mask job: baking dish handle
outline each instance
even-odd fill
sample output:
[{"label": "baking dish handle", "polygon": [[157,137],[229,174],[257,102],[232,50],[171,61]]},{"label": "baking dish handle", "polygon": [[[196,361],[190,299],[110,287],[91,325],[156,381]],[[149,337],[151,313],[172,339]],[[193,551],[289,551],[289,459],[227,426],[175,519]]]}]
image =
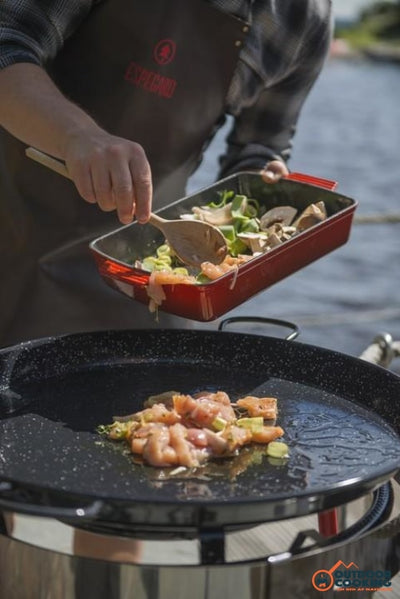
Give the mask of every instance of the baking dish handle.
[{"label": "baking dish handle", "polygon": [[288,341],[296,339],[300,333],[300,331],[297,325],[288,321],[277,319],[260,317],[244,316],[240,316],[236,317],[232,317],[224,319],[219,323],[218,330],[223,331],[227,325],[241,322],[246,323],[258,323],[268,325],[273,325],[286,328],[289,328],[292,332],[288,334],[285,338]]},{"label": "baking dish handle", "polygon": [[0,482],[0,511],[6,511],[27,514],[33,516],[54,518],[57,519],[84,520],[89,519],[89,520],[97,518],[104,506],[102,500],[95,500],[87,506],[79,507],[46,506],[13,499],[1,496],[4,492],[6,494],[15,492],[12,484],[8,482]]},{"label": "baking dish handle", "polygon": [[337,188],[338,183],[334,181],[326,179],[305,174],[297,172],[293,172],[284,177],[284,179],[295,181],[312,185],[316,186],[333,191]]}]

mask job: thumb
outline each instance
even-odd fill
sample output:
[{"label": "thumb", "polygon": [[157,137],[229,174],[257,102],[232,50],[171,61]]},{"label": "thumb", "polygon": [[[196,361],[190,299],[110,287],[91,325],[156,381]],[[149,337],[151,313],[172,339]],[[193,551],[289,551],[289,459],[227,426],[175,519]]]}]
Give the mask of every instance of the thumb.
[{"label": "thumb", "polygon": [[278,160],[274,160],[266,164],[265,168],[261,171],[261,175],[265,183],[274,183],[278,181],[283,177],[289,174],[289,171],[286,165],[282,162]]}]

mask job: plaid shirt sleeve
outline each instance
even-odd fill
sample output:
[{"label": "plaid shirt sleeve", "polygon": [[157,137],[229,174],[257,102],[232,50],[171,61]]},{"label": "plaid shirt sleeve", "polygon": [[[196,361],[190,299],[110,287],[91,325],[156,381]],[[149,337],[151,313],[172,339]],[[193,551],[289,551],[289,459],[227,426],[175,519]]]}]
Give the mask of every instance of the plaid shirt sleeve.
[{"label": "plaid shirt sleeve", "polygon": [[44,66],[47,61],[53,58],[62,46],[66,38],[75,30],[94,4],[95,0],[40,0],[40,2],[32,0],[0,0],[0,69],[19,62],[26,62]]},{"label": "plaid shirt sleeve", "polygon": [[[227,152],[220,160],[220,177],[245,169],[262,169],[269,160],[277,159],[285,162],[290,158],[293,137],[300,112],[306,98],[322,68],[328,53],[331,38],[332,26],[329,0],[297,0],[293,2],[272,3],[255,0],[252,31],[241,56],[228,96],[228,110],[234,117],[234,123],[227,140]],[[272,8],[266,13],[266,5]]]}]

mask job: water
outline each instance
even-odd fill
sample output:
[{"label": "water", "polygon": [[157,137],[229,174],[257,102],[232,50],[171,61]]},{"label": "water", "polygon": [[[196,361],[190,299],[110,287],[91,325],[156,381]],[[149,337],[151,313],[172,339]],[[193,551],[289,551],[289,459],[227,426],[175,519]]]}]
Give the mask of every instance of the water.
[{"label": "water", "polygon": [[[368,216],[400,215],[400,174],[399,161],[400,151],[400,65],[359,60],[330,59],[305,104],[294,143],[294,150],[290,169],[338,181],[338,191],[360,201],[355,217]],[[363,224],[355,222],[347,244],[233,310],[226,316],[253,315],[286,319],[297,323],[302,331],[300,341],[358,356],[379,332],[387,332],[400,341],[400,223]],[[189,182],[189,191],[192,192],[212,182],[216,175],[217,158],[222,152],[229,123],[211,145],[200,168]],[[393,369],[400,371],[399,360],[393,362]]]}]

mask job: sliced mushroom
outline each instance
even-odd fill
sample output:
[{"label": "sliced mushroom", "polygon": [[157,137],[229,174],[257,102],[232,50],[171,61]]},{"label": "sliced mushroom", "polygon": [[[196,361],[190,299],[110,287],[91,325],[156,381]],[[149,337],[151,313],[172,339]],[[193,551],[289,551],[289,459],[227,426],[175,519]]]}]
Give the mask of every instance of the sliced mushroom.
[{"label": "sliced mushroom", "polygon": [[300,215],[299,217],[293,224],[299,232],[305,230],[314,225],[326,219],[327,218],[327,214],[324,202],[320,201],[320,202],[314,204],[310,204]]},{"label": "sliced mushroom", "polygon": [[293,234],[283,233],[282,238],[281,236],[282,241],[286,241],[292,238]]},{"label": "sliced mushroom", "polygon": [[232,204],[229,203],[219,208],[210,208],[205,206],[201,207],[193,207],[192,210],[198,219],[206,222],[213,225],[218,226],[227,225],[233,223],[233,218],[231,212],[231,208]]},{"label": "sliced mushroom", "polygon": [[282,242],[281,238],[275,233],[271,233],[268,237],[268,245],[272,248],[277,246],[281,244]]},{"label": "sliced mushroom", "polygon": [[273,224],[278,222],[284,225],[290,225],[294,219],[298,211],[294,207],[288,206],[278,206],[268,211],[261,217],[260,222],[260,226],[261,230],[265,230]]},{"label": "sliced mushroom", "polygon": [[262,252],[266,249],[265,246],[267,245],[269,237],[265,233],[261,233],[263,234],[247,232],[249,233],[240,233],[236,236],[240,239],[248,246],[253,254],[257,252]]},{"label": "sliced mushroom", "polygon": [[267,231],[268,237],[273,234],[277,235],[280,238],[283,234],[284,233],[282,224],[278,223],[275,223],[268,227]]},{"label": "sliced mushroom", "polygon": [[296,227],[292,226],[283,226],[282,228],[284,234],[290,236],[296,233]]}]

